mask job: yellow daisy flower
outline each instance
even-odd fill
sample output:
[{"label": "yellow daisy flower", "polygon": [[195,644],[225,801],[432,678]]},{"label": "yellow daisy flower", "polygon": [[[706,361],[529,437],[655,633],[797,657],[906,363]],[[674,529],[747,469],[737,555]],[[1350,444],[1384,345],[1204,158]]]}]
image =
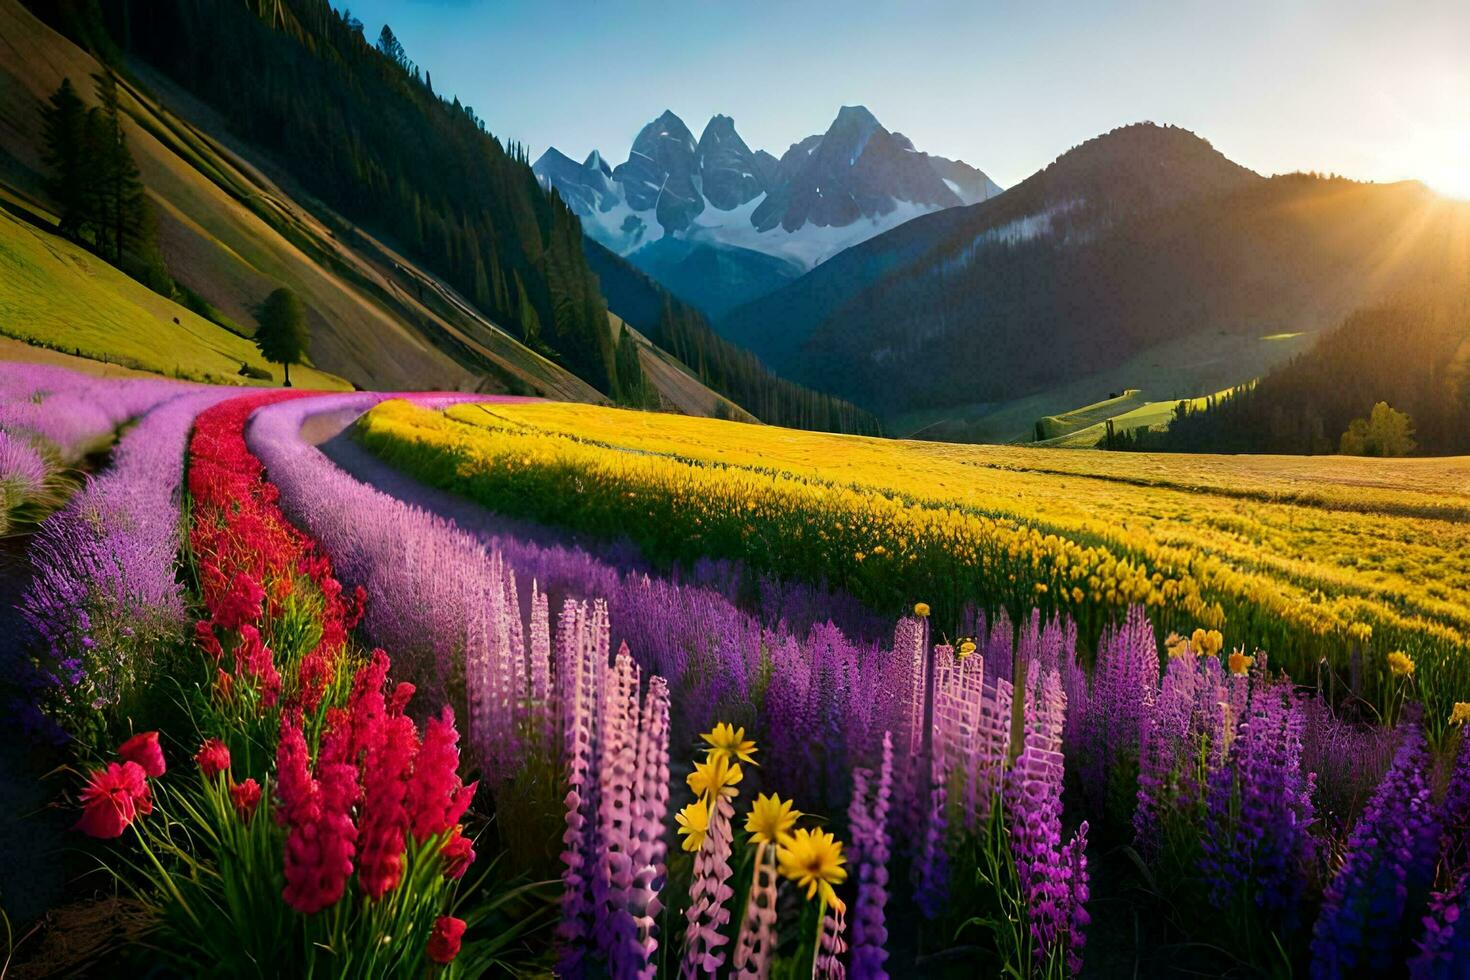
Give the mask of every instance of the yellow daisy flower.
[{"label": "yellow daisy flower", "polygon": [[695,794],[705,800],[711,801],[717,796],[733,797],[738,794],[735,786],[741,781],[743,774],[739,764],[732,764],[727,756],[723,755],[716,756],[712,755],[705,763],[696,763],[694,771],[687,778],[688,785]]},{"label": "yellow daisy flower", "polygon": [[755,800],[747,817],[745,828],[751,835],[751,843],[789,845],[792,840],[791,832],[802,813],[793,809],[793,800],[782,801],[777,794],[759,794]]},{"label": "yellow daisy flower", "polygon": [[809,900],[819,894],[830,906],[838,907],[842,906],[833,889],[833,885],[842,883],[847,876],[841,842],[836,840],[832,834],[817,830],[800,829],[795,832],[790,843],[778,849],[779,873],[805,890]]},{"label": "yellow daisy flower", "polygon": [[708,830],[710,813],[706,804],[700,800],[688,805],[676,814],[677,832],[682,835],[686,835],[681,845],[684,851],[696,852],[701,848]]},{"label": "yellow daisy flower", "polygon": [[722,757],[732,762],[737,760],[754,765],[753,754],[758,751],[753,740],[745,740],[745,731],[743,727],[736,729],[730,723],[717,723],[712,731],[700,736],[710,747],[707,751],[707,758]]}]

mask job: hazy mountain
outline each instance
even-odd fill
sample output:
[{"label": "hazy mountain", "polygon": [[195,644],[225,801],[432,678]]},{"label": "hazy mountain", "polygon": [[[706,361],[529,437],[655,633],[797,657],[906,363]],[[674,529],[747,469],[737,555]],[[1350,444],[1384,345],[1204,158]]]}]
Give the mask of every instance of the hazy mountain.
[{"label": "hazy mountain", "polygon": [[917,410],[942,411],[1007,402],[1126,363],[1145,352],[1189,338],[1264,336],[1329,328],[1350,310],[1390,287],[1445,272],[1454,259],[1436,198],[1418,185],[1374,186],[1302,175],[1266,179],[1228,160],[1205,141],[1181,129],[1143,124],[1123,128],[1081,144],[1005,194],[980,204],[928,215],[843,253],[784,288],[735,311],[718,326],[788,376],[830,389],[890,417]]},{"label": "hazy mountain", "polygon": [[[532,168],[580,216],[586,233],[619,254],[630,256],[666,238],[706,247],[701,250],[674,250],[704,255],[698,275],[685,264],[679,280],[664,283],[712,314],[783,285],[792,267],[803,272],[848,247],[916,216],[993,197],[1001,189],[969,164],[920,153],[903,135],[889,132],[863,107],[843,107],[827,131],[796,142],[780,157],[748,147],[727,115],[711,117],[698,141],[681,119],[668,110],[638,132],[626,162],[609,171],[596,153],[580,166],[555,148],[548,149]],[[638,264],[658,278],[668,265],[644,261]],[[726,252],[716,260],[708,258],[710,250]],[[671,248],[663,246],[651,253],[660,257]]]}]

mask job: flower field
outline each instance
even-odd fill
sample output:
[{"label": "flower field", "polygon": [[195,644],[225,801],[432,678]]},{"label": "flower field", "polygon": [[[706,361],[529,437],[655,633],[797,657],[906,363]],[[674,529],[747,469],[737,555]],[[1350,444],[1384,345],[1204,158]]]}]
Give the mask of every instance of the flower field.
[{"label": "flower field", "polygon": [[1344,474],[1339,483],[1272,477],[1257,464],[1217,458],[1204,462],[1169,456],[1170,471],[1130,477],[1115,454],[1086,454],[1095,472],[1083,472],[1073,454],[884,441],[561,404],[459,405],[439,413],[400,402],[375,408],[359,425],[359,436],[370,449],[438,486],[454,488],[492,508],[600,534],[626,534],[657,560],[686,562],[702,554],[739,559],[760,570],[831,584],[888,613],[901,609],[914,593],[930,597],[942,621],[953,623],[967,603],[1005,609],[1016,619],[1033,607],[1073,618],[1091,640],[1133,604],[1144,604],[1162,629],[1221,628],[1234,645],[1266,649],[1301,682],[1345,683],[1381,708],[1398,690],[1385,654],[1404,650],[1419,664],[1418,681],[1436,733],[1470,687],[1470,541],[1463,518],[1464,491],[1427,494],[1411,489],[1423,482],[1406,473],[1400,485],[1373,489]]},{"label": "flower field", "polygon": [[[1027,471],[1013,455],[980,463],[958,447],[924,447],[482,396],[264,392],[74,379],[6,370],[0,377],[0,457],[26,492],[15,513],[32,522],[18,652],[5,660],[5,699],[32,742],[39,776],[75,825],[62,843],[103,867],[68,884],[76,901],[125,910],[129,926],[89,949],[23,923],[8,953],[17,976],[75,972],[110,956],[112,972],[231,976],[874,977],[1268,975],[1464,977],[1470,969],[1470,746],[1456,515],[1423,510],[1413,488],[1367,490],[1348,508],[1341,483],[1309,488],[1264,474],[1149,476]],[[1404,561],[1345,564],[1347,542],[1404,541]],[[79,405],[76,423],[25,413],[37,396]],[[357,419],[346,440],[309,437],[326,418]],[[82,454],[112,447],[75,477]]]}]

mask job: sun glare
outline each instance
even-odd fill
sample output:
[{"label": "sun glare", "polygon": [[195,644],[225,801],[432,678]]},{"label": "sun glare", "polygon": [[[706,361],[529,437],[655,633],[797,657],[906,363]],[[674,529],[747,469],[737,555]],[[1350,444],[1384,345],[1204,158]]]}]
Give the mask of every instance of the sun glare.
[{"label": "sun glare", "polygon": [[1426,185],[1436,192],[1444,196],[1462,201],[1470,202],[1470,158],[1450,164],[1425,170],[1422,179]]}]

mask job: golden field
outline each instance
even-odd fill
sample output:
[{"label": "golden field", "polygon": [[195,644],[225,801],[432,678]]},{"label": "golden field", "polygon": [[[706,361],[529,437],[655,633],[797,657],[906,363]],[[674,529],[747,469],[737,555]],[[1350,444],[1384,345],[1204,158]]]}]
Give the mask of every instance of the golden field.
[{"label": "golden field", "polygon": [[1091,634],[1129,605],[1142,601],[1167,629],[1219,626],[1231,645],[1265,649],[1303,681],[1315,684],[1323,656],[1344,680],[1353,650],[1360,652],[1365,692],[1378,700],[1403,683],[1387,669],[1386,654],[1401,648],[1420,664],[1415,680],[1433,711],[1467,694],[1466,636],[1470,629],[1470,461],[1150,455],[894,441],[557,403],[458,405],[439,413],[389,401],[361,420],[358,434],[371,449],[419,476],[497,509],[594,533],[630,536],[655,560],[686,560],[701,554],[742,559],[757,570],[830,582],[887,613],[921,598],[933,603],[940,623],[968,602],[1017,614],[1032,605],[1072,615]]}]

